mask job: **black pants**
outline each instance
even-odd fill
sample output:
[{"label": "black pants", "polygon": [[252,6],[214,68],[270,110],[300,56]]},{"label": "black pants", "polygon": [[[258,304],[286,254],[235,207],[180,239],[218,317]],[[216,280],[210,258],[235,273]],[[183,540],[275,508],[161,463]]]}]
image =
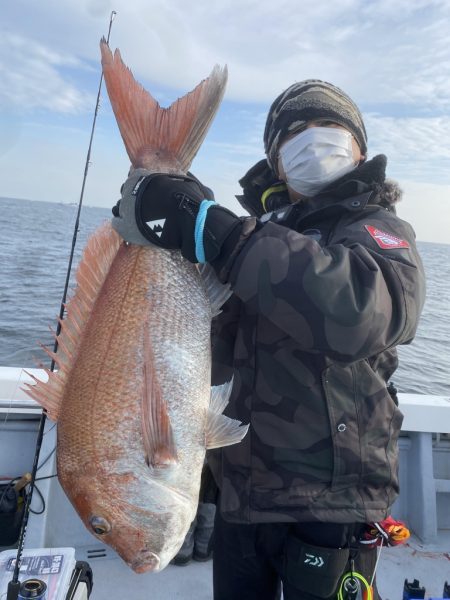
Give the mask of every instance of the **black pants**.
[{"label": "black pants", "polygon": [[[352,533],[357,534],[361,526],[326,523],[275,523],[250,525],[226,523],[217,509],[214,532],[213,574],[214,600],[280,600],[282,587],[284,600],[317,600],[324,598],[305,591],[300,591],[286,579],[285,557],[286,541],[292,535],[306,543],[325,548],[339,548],[347,546]],[[361,549],[355,558],[355,570],[362,574],[370,581],[376,562],[376,550]],[[374,600],[380,599],[374,583]],[[348,565],[342,573],[348,571]]]}]

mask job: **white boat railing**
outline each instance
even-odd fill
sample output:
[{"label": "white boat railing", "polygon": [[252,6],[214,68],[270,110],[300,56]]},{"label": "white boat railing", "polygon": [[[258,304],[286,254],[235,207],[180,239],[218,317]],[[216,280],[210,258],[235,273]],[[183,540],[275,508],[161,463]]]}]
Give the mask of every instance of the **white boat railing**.
[{"label": "white boat railing", "polygon": [[[440,434],[450,434],[450,397],[400,393],[398,396],[400,409],[404,415],[402,430],[403,434],[399,441],[400,455],[400,481],[401,493],[393,508],[393,516],[406,520],[409,526],[424,543],[432,542],[436,539],[438,528],[450,528],[450,501],[438,502],[438,494],[450,494],[450,441],[439,442]],[[26,369],[11,367],[0,367],[0,446],[2,442],[2,424],[11,423],[16,419],[33,418],[38,419],[42,408],[28,397],[22,388],[24,383],[33,381],[26,371],[43,380],[47,379],[47,373],[41,369]],[[0,472],[6,468],[2,463],[2,458],[7,456],[4,452],[0,452]],[[47,486],[50,495],[51,486]],[[8,456],[10,462],[14,457]],[[3,427],[3,434],[7,429]]]}]

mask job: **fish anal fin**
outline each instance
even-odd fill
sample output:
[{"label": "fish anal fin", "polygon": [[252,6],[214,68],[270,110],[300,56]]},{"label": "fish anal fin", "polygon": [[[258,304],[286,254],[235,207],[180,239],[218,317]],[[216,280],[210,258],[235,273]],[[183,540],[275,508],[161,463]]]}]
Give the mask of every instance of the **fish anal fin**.
[{"label": "fish anal fin", "polygon": [[177,454],[168,410],[154,371],[154,362],[149,339],[145,335],[144,342],[144,382],[142,398],[142,412],[143,442],[148,464],[155,469],[169,467],[178,463]]},{"label": "fish anal fin", "polygon": [[207,413],[206,436],[206,448],[210,449],[232,445],[238,443],[243,439],[247,432],[249,427],[248,425],[243,425],[240,421],[229,418],[221,413],[225,408],[232,390],[233,380],[220,386],[212,386],[210,405]]}]

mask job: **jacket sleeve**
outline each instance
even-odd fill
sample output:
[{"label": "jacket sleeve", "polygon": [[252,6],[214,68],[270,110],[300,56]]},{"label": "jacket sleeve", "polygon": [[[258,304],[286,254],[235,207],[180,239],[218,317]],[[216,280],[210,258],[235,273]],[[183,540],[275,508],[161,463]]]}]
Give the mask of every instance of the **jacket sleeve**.
[{"label": "jacket sleeve", "polygon": [[322,247],[314,240],[288,228],[269,222],[254,232],[234,262],[229,278],[233,291],[246,305],[246,309],[261,314],[294,339],[305,351],[322,353],[335,360],[350,362],[371,356],[390,347],[411,342],[415,333],[425,297],[425,282],[422,264],[416,248],[414,232],[409,225],[392,214],[380,209],[370,215],[369,221],[372,226],[403,240],[405,247],[382,249],[366,228],[366,215],[339,226],[329,245]]}]

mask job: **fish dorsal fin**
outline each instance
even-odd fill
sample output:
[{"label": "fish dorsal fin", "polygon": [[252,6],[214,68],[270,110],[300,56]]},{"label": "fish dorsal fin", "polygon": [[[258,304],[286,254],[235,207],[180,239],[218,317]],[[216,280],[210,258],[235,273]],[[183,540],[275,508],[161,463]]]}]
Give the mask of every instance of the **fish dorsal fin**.
[{"label": "fish dorsal fin", "polygon": [[77,354],[82,336],[96,300],[105,280],[118,249],[121,241],[119,235],[114,231],[108,222],[97,229],[89,239],[78,267],[76,275],[77,286],[74,295],[66,307],[66,319],[60,320],[61,330],[59,336],[54,335],[58,342],[58,349],[56,353],[43,346],[44,350],[55,362],[59,370],[52,372],[47,368],[48,382],[39,381],[33,374],[27,373],[36,384],[25,384],[24,391],[45,409],[50,419],[57,421],[59,416],[61,403],[67,378]]},{"label": "fish dorsal fin", "polygon": [[142,397],[142,425],[144,449],[146,454],[147,462],[154,469],[169,467],[177,463],[177,456],[169,414],[155,373],[153,353],[148,335],[144,335],[144,387]]},{"label": "fish dorsal fin", "polygon": [[211,316],[212,318],[220,314],[222,305],[227,301],[232,294],[231,288],[229,284],[222,284],[219,280],[213,268],[207,263],[202,264],[197,264],[196,266],[200,274],[205,290],[210,302],[211,312]]},{"label": "fish dorsal fin", "polygon": [[211,388],[211,393],[210,404],[207,415],[206,440],[206,448],[211,449],[231,445],[240,442],[247,433],[249,426],[247,425],[243,426],[241,422],[230,418],[222,414],[223,411],[227,405],[233,384],[233,379],[231,381],[219,386],[215,386]]},{"label": "fish dorsal fin", "polygon": [[186,173],[204,138],[219,106],[223,96],[227,79],[227,69],[215,66],[209,77],[201,82],[194,90],[172,103],[170,107],[164,108],[135,80],[129,68],[123,63],[119,49],[113,55],[104,38],[100,42],[104,78],[111,103],[127,152],[132,164],[135,168],[143,167],[153,171]]}]

